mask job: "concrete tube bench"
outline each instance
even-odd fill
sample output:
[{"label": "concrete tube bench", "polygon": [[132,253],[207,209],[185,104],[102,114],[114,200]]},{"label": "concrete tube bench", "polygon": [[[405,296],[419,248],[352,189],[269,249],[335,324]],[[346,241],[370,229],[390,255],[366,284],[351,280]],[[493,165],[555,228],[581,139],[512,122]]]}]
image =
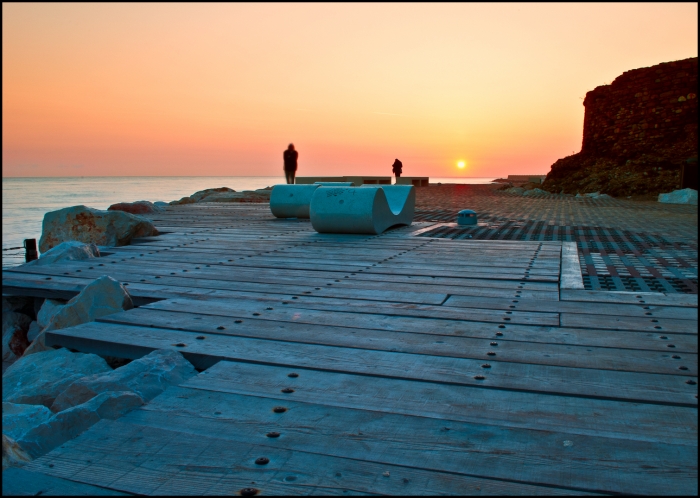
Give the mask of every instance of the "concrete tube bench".
[{"label": "concrete tube bench", "polygon": [[415,187],[411,185],[375,186],[364,185],[360,188],[336,187],[320,187],[315,190],[312,197],[309,211],[312,227],[320,233],[380,234],[390,227],[398,225],[408,225],[412,223],[415,207]]},{"label": "concrete tube bench", "polygon": [[327,184],[333,186],[344,186],[348,187],[352,186],[352,182],[318,182],[314,184],[296,185],[295,184],[289,185],[282,184],[273,186],[270,198],[270,208],[274,216],[278,218],[309,218],[309,208],[312,196],[315,190],[320,186]]}]

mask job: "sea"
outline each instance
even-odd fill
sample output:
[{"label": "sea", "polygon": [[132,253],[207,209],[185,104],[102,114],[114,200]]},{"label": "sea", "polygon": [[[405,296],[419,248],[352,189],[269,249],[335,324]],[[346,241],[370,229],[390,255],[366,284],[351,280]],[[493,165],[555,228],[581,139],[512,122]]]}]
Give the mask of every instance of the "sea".
[{"label": "sea", "polygon": [[[23,239],[40,239],[44,215],[48,212],[71,206],[82,205],[98,209],[107,209],[110,205],[121,202],[132,202],[141,200],[169,202],[208,188],[225,187],[238,191],[259,189],[285,183],[284,176],[216,177],[50,177],[2,178],[2,268],[14,266],[24,263]],[[489,184],[497,177],[481,178],[442,178],[430,177],[430,183],[457,184]]]}]

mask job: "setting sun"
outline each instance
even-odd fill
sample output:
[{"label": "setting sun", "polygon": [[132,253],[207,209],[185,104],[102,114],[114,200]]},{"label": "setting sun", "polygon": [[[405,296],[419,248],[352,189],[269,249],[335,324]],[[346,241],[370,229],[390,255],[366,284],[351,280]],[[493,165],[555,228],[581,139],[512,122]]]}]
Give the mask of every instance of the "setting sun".
[{"label": "setting sun", "polygon": [[465,166],[465,162],[463,161],[458,161],[457,166],[459,167],[457,168],[463,169]]}]

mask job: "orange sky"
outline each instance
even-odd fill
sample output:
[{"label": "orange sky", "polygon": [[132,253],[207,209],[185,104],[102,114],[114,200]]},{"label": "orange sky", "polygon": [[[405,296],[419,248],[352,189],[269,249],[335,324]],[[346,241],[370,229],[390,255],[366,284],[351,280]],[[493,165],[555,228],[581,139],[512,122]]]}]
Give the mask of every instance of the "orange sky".
[{"label": "orange sky", "polygon": [[[298,175],[389,175],[394,157],[404,162],[404,176],[501,176],[509,174],[546,174],[554,161],[581,149],[584,93],[631,69],[697,56],[698,7],[696,3],[544,4],[215,4],[3,3],[3,176],[261,176],[282,174],[282,151],[293,141],[300,153]],[[458,160],[466,161],[465,169],[457,169]]]}]

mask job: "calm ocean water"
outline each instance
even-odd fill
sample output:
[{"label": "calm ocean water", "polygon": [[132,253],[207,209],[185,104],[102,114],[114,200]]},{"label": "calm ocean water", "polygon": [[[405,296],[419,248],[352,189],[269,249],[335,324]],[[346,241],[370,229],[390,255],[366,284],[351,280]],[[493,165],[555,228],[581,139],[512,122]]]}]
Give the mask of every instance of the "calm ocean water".
[{"label": "calm ocean water", "polygon": [[[283,177],[265,177],[75,177],[53,178],[2,178],[2,263],[3,267],[24,263],[24,250],[10,248],[21,247],[25,238],[40,238],[44,213],[80,204],[99,209],[106,209],[112,204],[120,202],[131,202],[141,200],[169,202],[203,189],[226,186],[237,191],[258,189],[286,182]],[[456,183],[479,184],[490,183],[494,178],[430,178],[431,183]]]}]

